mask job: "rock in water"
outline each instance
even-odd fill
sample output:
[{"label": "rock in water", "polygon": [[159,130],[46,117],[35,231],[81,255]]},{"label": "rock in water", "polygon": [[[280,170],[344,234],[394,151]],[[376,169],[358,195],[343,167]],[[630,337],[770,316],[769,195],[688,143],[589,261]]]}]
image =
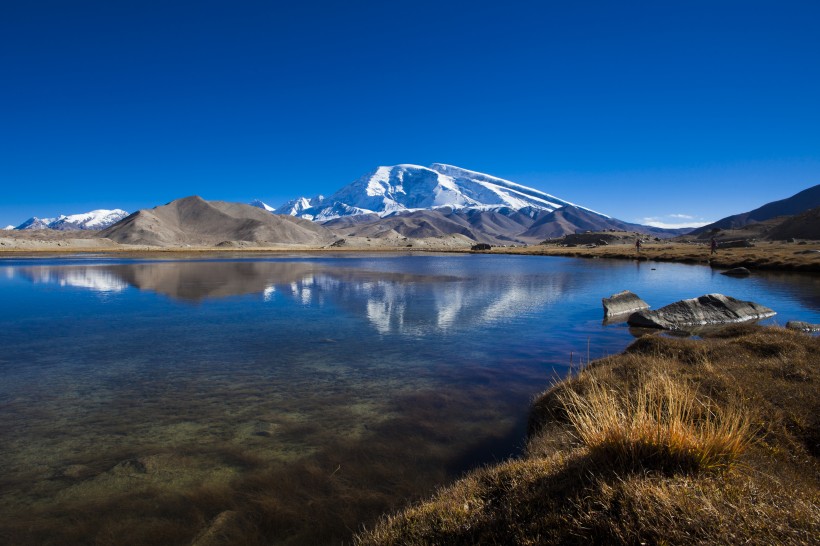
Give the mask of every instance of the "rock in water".
[{"label": "rock in water", "polygon": [[801,321],[788,321],[786,324],[786,328],[810,333],[815,332],[820,332],[820,324],[813,324]]},{"label": "rock in water", "polygon": [[631,313],[650,308],[648,304],[631,291],[626,290],[621,292],[614,294],[608,298],[602,298],[605,318]]},{"label": "rock in water", "polygon": [[777,314],[771,309],[755,303],[739,300],[720,294],[708,294],[697,298],[682,300],[653,311],[645,310],[634,313],[628,318],[628,324],[632,326],[678,330],[696,326],[742,322],[767,318]]},{"label": "rock in water", "polygon": [[738,267],[720,273],[723,275],[737,277],[745,277],[750,275],[750,271],[744,267]]}]

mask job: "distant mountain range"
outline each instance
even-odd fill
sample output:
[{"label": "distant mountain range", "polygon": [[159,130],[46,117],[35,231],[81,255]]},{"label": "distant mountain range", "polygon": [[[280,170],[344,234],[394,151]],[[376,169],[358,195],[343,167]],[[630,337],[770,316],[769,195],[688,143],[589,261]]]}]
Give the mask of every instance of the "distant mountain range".
[{"label": "distant mountain range", "polygon": [[820,206],[820,184],[788,198],[770,203],[749,212],[733,215],[698,229],[664,229],[625,222],[535,189],[489,175],[445,164],[434,164],[429,167],[404,164],[379,167],[329,196],[301,197],[276,208],[256,199],[248,205],[205,200],[192,196],[129,215],[123,210],[100,210],[55,218],[31,218],[13,230],[102,230],[100,235],[121,243],[160,245],[181,244],[285,243],[310,245],[325,244],[346,236],[395,240],[455,236],[472,241],[492,244],[533,243],[583,231],[619,231],[636,232],[663,238],[684,234],[705,237],[717,230],[741,229],[751,225],[750,237],[820,238],[816,232],[817,212],[805,212]]},{"label": "distant mountain range", "polygon": [[[119,209],[110,210],[100,209],[85,213],[75,214],[66,216],[64,215],[54,218],[44,218],[32,217],[12,229],[21,230],[30,230],[51,229],[61,231],[90,230],[97,230],[104,229],[118,222],[128,216],[129,212]],[[8,226],[7,230],[12,226]]]}]

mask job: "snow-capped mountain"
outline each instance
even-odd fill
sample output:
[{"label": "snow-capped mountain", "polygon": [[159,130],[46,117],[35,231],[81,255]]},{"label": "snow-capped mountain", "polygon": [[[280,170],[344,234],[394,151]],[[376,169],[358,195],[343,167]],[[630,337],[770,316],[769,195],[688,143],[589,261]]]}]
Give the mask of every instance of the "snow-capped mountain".
[{"label": "snow-capped mountain", "polygon": [[27,230],[50,229],[62,231],[85,230],[99,230],[110,226],[118,222],[129,215],[129,213],[120,209],[109,210],[103,209],[99,209],[85,213],[75,214],[66,216],[62,215],[56,218],[44,218],[32,217],[13,229],[22,230]]},{"label": "snow-capped mountain", "polygon": [[272,213],[275,213],[275,208],[258,199],[256,199],[247,204],[251,206],[257,207]]},{"label": "snow-capped mountain", "polygon": [[316,197],[310,198],[301,197],[297,199],[291,200],[272,211],[276,214],[290,215],[304,218],[312,220],[314,219],[312,214],[305,212],[307,210],[319,207],[326,201],[323,195],[317,195]]},{"label": "snow-capped mountain", "polygon": [[457,210],[470,209],[489,211],[507,209],[551,212],[566,205],[577,206],[572,203],[532,188],[493,176],[449,165],[435,163],[429,167],[407,164],[380,167],[346,186],[327,198],[320,196],[312,199],[300,198],[289,202],[274,211],[278,214],[287,214],[317,221],[325,221],[344,216],[375,213],[383,217],[396,212],[425,209],[449,208]]},{"label": "snow-capped mountain", "polygon": [[20,230],[34,230],[47,229],[51,223],[55,222],[65,217],[61,215],[60,217],[54,218],[46,218],[32,217],[27,220],[13,229]]},{"label": "snow-capped mountain", "polygon": [[14,230],[14,226],[10,225],[9,225],[2,229],[6,230],[4,231]]}]

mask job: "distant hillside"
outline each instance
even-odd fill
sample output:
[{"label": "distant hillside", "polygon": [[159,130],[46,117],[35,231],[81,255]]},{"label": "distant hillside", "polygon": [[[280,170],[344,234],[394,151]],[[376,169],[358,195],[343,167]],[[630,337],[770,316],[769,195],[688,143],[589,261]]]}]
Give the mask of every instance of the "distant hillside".
[{"label": "distant hillside", "polygon": [[520,235],[525,238],[536,238],[540,240],[561,237],[565,235],[586,231],[606,231],[610,230],[623,231],[632,231],[664,238],[668,238],[691,231],[691,228],[673,229],[666,229],[624,222],[610,217],[606,217],[578,207],[566,206],[549,213],[540,215],[527,231]]},{"label": "distant hillside", "polygon": [[765,221],[780,216],[788,216],[795,215],[816,207],[820,207],[820,183],[785,199],[768,203],[751,211],[726,217],[711,224],[697,229],[692,232],[693,236],[716,229],[736,229],[744,227],[752,223]]},{"label": "distant hillside", "polygon": [[474,241],[497,245],[515,243],[537,243],[547,239],[585,231],[633,231],[666,238],[688,232],[688,229],[670,230],[626,223],[570,204],[552,211],[527,208],[520,210],[501,208],[494,210],[462,209],[455,210],[445,207],[432,210],[422,210],[399,212],[383,217],[374,214],[343,217],[325,222],[323,226],[333,230],[341,236],[361,236],[379,238],[404,236],[410,238],[437,237],[460,234]]},{"label": "distant hillside", "polygon": [[215,201],[206,201],[196,195],[177,200],[162,206],[138,211],[112,226],[100,232],[100,236],[125,244],[139,244],[165,246],[185,244],[200,245],[214,245],[225,242],[243,241],[258,244],[294,244],[321,245],[332,241],[334,237],[328,230],[311,222],[288,216],[274,215],[262,209],[248,205]]},{"label": "distant hillside", "polygon": [[501,239],[473,228],[461,218],[449,216],[440,210],[419,210],[411,212],[399,212],[383,218],[373,215],[365,215],[338,218],[324,223],[323,226],[333,230],[341,237],[349,236],[379,238],[420,238],[441,237],[457,234],[461,234],[474,241],[495,244],[501,244]]},{"label": "distant hillside", "polygon": [[788,218],[772,229],[767,234],[767,238],[773,240],[801,239],[820,240],[820,207],[816,207],[801,214]]}]

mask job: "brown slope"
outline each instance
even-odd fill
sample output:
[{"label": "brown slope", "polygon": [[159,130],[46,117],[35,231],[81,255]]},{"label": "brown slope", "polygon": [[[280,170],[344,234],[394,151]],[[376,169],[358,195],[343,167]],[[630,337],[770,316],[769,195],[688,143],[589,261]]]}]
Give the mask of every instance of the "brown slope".
[{"label": "brown slope", "polygon": [[488,211],[474,210],[460,210],[447,214],[445,208],[443,211],[447,217],[456,221],[469,224],[473,230],[484,234],[496,240],[504,242],[525,242],[518,237],[520,233],[528,228],[534,221],[532,217],[522,212],[511,209],[504,209]]},{"label": "brown slope", "polygon": [[766,234],[767,238],[771,240],[786,240],[791,238],[802,239],[820,240],[820,207],[816,207],[798,215],[786,219]]},{"label": "brown slope", "polygon": [[594,232],[600,232],[613,230],[620,231],[636,232],[663,238],[668,238],[690,231],[689,229],[666,229],[626,222],[599,214],[571,205],[567,205],[547,214],[539,216],[527,230],[519,235],[523,238],[535,238],[540,240],[589,231]]},{"label": "brown slope", "polygon": [[213,245],[226,241],[246,241],[258,244],[301,244],[312,245],[325,244],[333,240],[333,235],[327,230],[308,221],[288,216],[274,215],[262,209],[242,204],[217,201],[206,201],[197,196],[191,196],[148,210],[140,210],[107,229],[100,232],[100,236],[125,244],[142,244],[164,246],[184,244],[197,245]]},{"label": "brown slope", "polygon": [[807,210],[820,206],[820,183],[788,198],[768,203],[752,211],[726,217],[711,224],[701,227],[691,233],[695,235],[711,232],[715,228],[724,230],[741,228],[755,222],[762,222],[776,217],[799,214]]},{"label": "brown slope", "polygon": [[423,210],[395,213],[383,218],[370,218],[366,221],[355,224],[328,222],[323,225],[330,227],[340,226],[336,231],[341,236],[353,236],[379,238],[389,238],[397,235],[409,238],[420,238],[442,237],[456,235],[462,235],[474,241],[495,244],[503,244],[510,241],[502,240],[495,236],[474,228],[466,218],[452,213],[451,209],[443,209],[444,212],[437,210]]}]

